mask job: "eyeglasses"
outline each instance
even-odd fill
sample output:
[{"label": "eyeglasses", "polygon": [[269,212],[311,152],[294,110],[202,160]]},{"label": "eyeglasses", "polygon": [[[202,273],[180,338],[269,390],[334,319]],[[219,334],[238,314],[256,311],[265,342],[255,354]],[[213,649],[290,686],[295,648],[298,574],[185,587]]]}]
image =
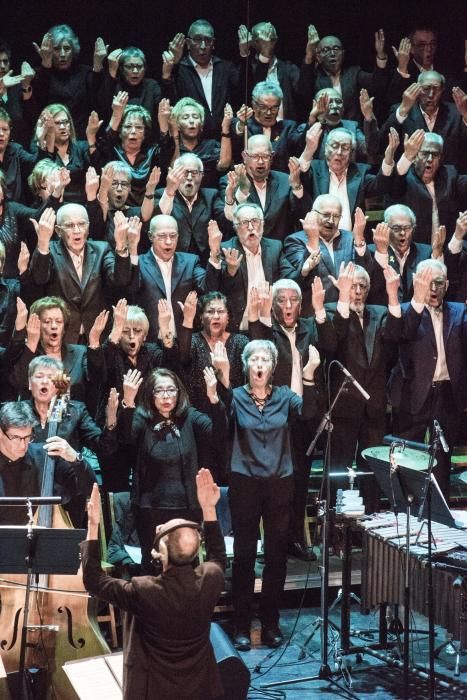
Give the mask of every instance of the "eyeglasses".
[{"label": "eyeglasses", "polygon": [[8,440],[16,445],[24,444],[28,444],[33,441],[34,438],[32,433],[26,436],[10,435],[6,432],[4,433]]},{"label": "eyeglasses", "polygon": [[432,41],[430,42],[421,42],[413,44],[413,47],[419,49],[433,48],[437,48],[437,43],[436,41]]},{"label": "eyeglasses", "polygon": [[299,297],[297,296],[287,297],[283,297],[279,296],[274,300],[280,305],[285,305],[289,302],[292,304],[297,304],[301,301]]},{"label": "eyeglasses", "polygon": [[338,222],[341,218],[341,214],[334,214],[327,212],[322,212],[318,210],[312,209],[312,210],[324,219],[327,220],[334,222]]},{"label": "eyeglasses", "polygon": [[87,221],[82,221],[78,222],[68,222],[62,225],[60,225],[57,227],[68,232],[78,229],[79,231],[83,231],[84,230],[89,226],[89,222]]},{"label": "eyeglasses", "polygon": [[128,71],[135,72],[141,72],[143,71],[145,66],[142,64],[123,64],[123,68]]},{"label": "eyeglasses", "polygon": [[174,387],[175,388],[160,389],[156,389],[153,391],[153,395],[158,398],[172,398],[178,395],[178,389]]},{"label": "eyeglasses", "polygon": [[140,132],[144,131],[145,127],[144,125],[136,124],[124,124],[122,127],[123,130],[128,131],[134,130],[138,132]]},{"label": "eyeglasses", "polygon": [[246,155],[252,160],[256,162],[260,160],[267,162],[271,160],[274,154],[270,153],[255,153],[253,154],[246,152]]},{"label": "eyeglasses", "polygon": [[267,113],[276,114],[279,112],[280,108],[280,104],[271,106],[266,105],[255,101],[254,104],[256,109],[261,112],[263,113]]},{"label": "eyeglasses", "polygon": [[199,169],[186,169],[188,170],[184,170],[184,177],[192,176],[194,178],[201,176],[203,173],[203,171]]},{"label": "eyeglasses", "polygon": [[69,126],[70,124],[70,120],[68,119],[64,119],[60,120],[54,120],[54,124],[57,126]]},{"label": "eyeglasses", "polygon": [[406,232],[411,230],[414,228],[413,224],[407,224],[405,225],[399,225],[389,226],[389,228],[393,233],[398,234],[402,232]]},{"label": "eyeglasses", "polygon": [[260,226],[260,225],[263,221],[264,220],[258,217],[254,217],[250,219],[241,219],[237,220],[236,225],[239,227],[246,228],[250,226],[250,224],[254,227]]},{"label": "eyeglasses", "polygon": [[318,53],[322,55],[328,55],[332,53],[340,53],[343,51],[343,47],[335,45],[336,46],[327,47],[323,47],[318,50]]},{"label": "eyeglasses", "polygon": [[349,153],[352,149],[352,145],[347,143],[333,142],[329,143],[327,143],[327,145],[331,150],[336,151],[336,152],[340,150],[344,153]]},{"label": "eyeglasses", "polygon": [[366,283],[362,283],[358,282],[351,285],[351,289],[354,291],[358,290],[356,289],[362,289],[360,290],[364,291],[368,289],[368,285]]},{"label": "eyeglasses", "polygon": [[113,181],[111,184],[112,189],[119,189],[117,188],[125,189],[129,189],[130,187],[130,183],[126,181]]},{"label": "eyeglasses", "polygon": [[165,240],[175,241],[178,237],[178,233],[156,233],[153,237],[160,241]]},{"label": "eyeglasses", "polygon": [[188,37],[191,42],[196,45],[202,45],[203,43],[207,46],[211,46],[213,45],[215,40],[214,37],[209,37],[200,35],[196,35],[192,37]]},{"label": "eyeglasses", "polygon": [[430,84],[425,84],[420,86],[423,93],[430,93],[431,91],[436,92],[440,92],[443,88],[441,85],[435,84],[436,85]]},{"label": "eyeglasses", "polygon": [[438,289],[443,287],[444,285],[445,287],[446,280],[443,278],[436,278],[432,280],[430,284],[430,288],[434,288]]},{"label": "eyeglasses", "polygon": [[441,157],[441,153],[439,151],[435,151],[421,150],[420,152],[419,150],[419,155],[427,159],[428,159],[431,155],[432,159],[437,159]]},{"label": "eyeglasses", "polygon": [[227,310],[222,308],[212,308],[204,310],[204,313],[210,316],[218,315],[221,316],[227,314]]}]

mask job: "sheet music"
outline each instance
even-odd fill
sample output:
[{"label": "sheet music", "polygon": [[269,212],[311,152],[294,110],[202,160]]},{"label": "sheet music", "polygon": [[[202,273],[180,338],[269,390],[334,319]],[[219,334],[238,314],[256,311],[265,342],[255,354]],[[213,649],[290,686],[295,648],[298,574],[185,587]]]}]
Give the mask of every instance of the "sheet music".
[{"label": "sheet music", "polygon": [[77,661],[68,662],[64,664],[63,668],[80,700],[94,700],[99,697],[105,697],[105,700],[122,700],[122,691],[116,678],[122,678],[123,666],[123,655],[119,654],[121,667],[120,672],[118,672],[118,661],[111,661],[112,669],[110,668],[109,659],[113,655],[94,657]]}]

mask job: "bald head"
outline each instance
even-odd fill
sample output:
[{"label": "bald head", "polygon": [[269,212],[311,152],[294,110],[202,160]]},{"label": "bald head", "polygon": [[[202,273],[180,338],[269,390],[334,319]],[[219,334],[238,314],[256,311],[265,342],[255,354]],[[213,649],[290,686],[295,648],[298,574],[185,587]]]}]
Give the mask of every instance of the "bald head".
[{"label": "bald head", "polygon": [[272,162],[272,147],[270,139],[262,134],[252,136],[248,139],[247,150],[242,153],[248,175],[255,181],[260,182],[264,182],[270,174]]}]

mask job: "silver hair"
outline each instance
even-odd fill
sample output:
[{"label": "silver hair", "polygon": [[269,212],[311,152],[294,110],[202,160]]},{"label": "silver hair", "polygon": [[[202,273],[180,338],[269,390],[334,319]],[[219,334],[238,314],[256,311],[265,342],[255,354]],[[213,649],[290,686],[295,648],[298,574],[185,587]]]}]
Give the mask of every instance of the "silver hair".
[{"label": "silver hair", "polygon": [[272,300],[275,301],[275,299],[278,295],[281,290],[289,289],[295,291],[301,300],[302,298],[302,292],[300,286],[293,280],[288,279],[284,278],[276,281],[272,286]]},{"label": "silver hair", "polygon": [[184,165],[185,162],[190,160],[196,162],[200,170],[204,173],[204,166],[203,162],[199,157],[194,154],[190,153],[184,153],[175,160],[173,164],[173,168],[179,165]]},{"label": "silver hair", "polygon": [[446,265],[439,260],[430,258],[422,261],[417,265],[416,270],[416,274],[428,268],[439,271],[447,279],[447,269]]},{"label": "silver hair", "polygon": [[272,374],[277,366],[278,356],[278,351],[275,345],[270,340],[252,340],[244,348],[241,357],[244,374],[248,376],[248,362],[250,357],[257,352],[264,351],[268,353],[272,362]]},{"label": "silver hair", "polygon": [[283,100],[283,92],[279,84],[270,80],[266,80],[268,81],[263,81],[256,84],[252,92],[252,100],[257,101],[261,95],[271,95],[279,100]]},{"label": "silver hair", "polygon": [[395,204],[388,207],[384,212],[384,222],[388,224],[393,216],[401,215],[405,216],[409,218],[414,228],[416,224],[416,218],[415,214],[412,209],[407,206],[403,204]]}]

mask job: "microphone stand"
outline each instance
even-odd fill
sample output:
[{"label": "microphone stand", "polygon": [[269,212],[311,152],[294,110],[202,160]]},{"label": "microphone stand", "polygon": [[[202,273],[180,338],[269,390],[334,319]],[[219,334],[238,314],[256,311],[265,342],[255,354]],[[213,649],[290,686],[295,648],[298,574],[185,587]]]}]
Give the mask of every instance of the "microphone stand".
[{"label": "microphone stand", "polygon": [[260,688],[265,688],[319,680],[325,680],[330,684],[338,688],[354,700],[359,698],[346,688],[341,686],[335,678],[335,673],[331,671],[328,660],[329,612],[328,602],[329,568],[328,527],[329,519],[330,485],[329,475],[331,459],[331,437],[333,426],[331,419],[333,410],[342,392],[346,390],[348,385],[352,383],[352,378],[345,376],[334,399],[327,412],[323,415],[315,435],[306,452],[307,457],[311,455],[322,432],[326,430],[327,434],[321,490],[321,497],[324,495],[320,503],[321,507],[322,557],[320,568],[321,579],[320,600],[320,607],[321,617],[316,620],[313,630],[302,647],[306,647],[317,628],[320,627],[321,633],[321,665],[317,675],[292,679],[284,681],[262,684]]}]

